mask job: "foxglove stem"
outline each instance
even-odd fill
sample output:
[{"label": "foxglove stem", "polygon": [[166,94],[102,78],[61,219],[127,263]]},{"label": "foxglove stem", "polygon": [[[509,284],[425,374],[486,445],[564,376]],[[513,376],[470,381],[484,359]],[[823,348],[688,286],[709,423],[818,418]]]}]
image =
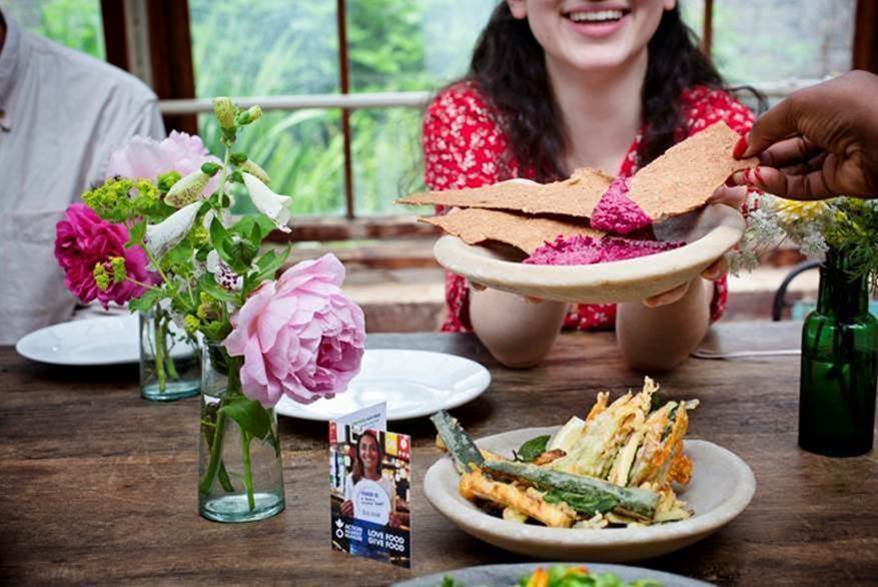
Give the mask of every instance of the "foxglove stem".
[{"label": "foxglove stem", "polygon": [[244,468],[244,480],[248,501],[248,505],[251,511],[255,509],[255,501],[253,487],[250,453],[250,435],[241,428],[240,432],[242,447],[242,457]]},{"label": "foxglove stem", "polygon": [[165,369],[165,359],[166,353],[164,321],[159,311],[153,321],[153,327],[155,350],[155,365],[159,389],[160,393],[164,393],[167,386],[167,375]]},{"label": "foxglove stem", "polygon": [[[225,416],[223,412],[218,412],[216,421],[214,434],[211,449],[209,464],[204,476],[199,483],[199,491],[203,494],[208,494],[214,478],[217,474],[221,463],[221,456],[224,432]],[[220,409],[224,403],[221,400]]]}]

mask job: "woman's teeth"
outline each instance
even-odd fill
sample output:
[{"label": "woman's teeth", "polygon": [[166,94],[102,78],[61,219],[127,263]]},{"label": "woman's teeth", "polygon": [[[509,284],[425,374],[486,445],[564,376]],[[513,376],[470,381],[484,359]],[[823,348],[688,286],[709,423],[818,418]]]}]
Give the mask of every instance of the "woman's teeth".
[{"label": "woman's teeth", "polygon": [[578,12],[569,14],[568,18],[575,22],[603,22],[616,21],[622,18],[624,14],[622,10],[603,10],[605,11],[593,12]]}]

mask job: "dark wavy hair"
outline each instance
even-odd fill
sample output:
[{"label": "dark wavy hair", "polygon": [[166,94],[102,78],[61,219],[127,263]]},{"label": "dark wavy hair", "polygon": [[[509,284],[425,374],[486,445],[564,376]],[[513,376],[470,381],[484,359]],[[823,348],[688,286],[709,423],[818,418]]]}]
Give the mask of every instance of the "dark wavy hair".
[{"label": "dark wavy hair", "polygon": [[[468,73],[463,81],[473,82],[500,115],[513,155],[522,167],[533,168],[538,181],[556,180],[568,175],[561,162],[569,143],[548,77],[543,50],[533,35],[526,19],[514,19],[506,1],[502,1],[494,11],[475,48]],[[720,89],[724,86],[722,78],[706,56],[698,49],[693,32],[683,23],[678,7],[664,12],[657,30],[648,44],[648,62],[641,100],[644,120],[647,124],[638,154],[639,166],[650,162],[684,136],[684,114],[681,110],[680,96],[682,91],[697,85]]]}]

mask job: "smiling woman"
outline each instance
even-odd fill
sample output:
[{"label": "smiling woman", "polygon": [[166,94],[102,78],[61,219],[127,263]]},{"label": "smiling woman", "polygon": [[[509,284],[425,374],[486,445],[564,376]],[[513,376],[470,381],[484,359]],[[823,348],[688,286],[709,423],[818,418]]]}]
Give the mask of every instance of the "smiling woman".
[{"label": "smiling woman", "polygon": [[[434,190],[476,187],[518,177],[544,182],[567,178],[576,167],[599,168],[624,180],[680,140],[722,120],[740,134],[749,130],[753,114],[723,90],[722,79],[706,57],[698,50],[674,0],[633,0],[624,2],[541,0],[508,0],[497,7],[474,52],[468,76],[443,91],[429,107],[424,121],[425,181]],[[709,276],[719,281],[714,286],[699,278],[650,302],[664,307],[647,310],[636,303],[620,305],[619,328],[624,340],[655,341],[671,339],[680,343],[673,349],[646,344],[649,359],[623,345],[622,352],[632,367],[667,370],[679,363],[702,337],[708,325],[708,311],[715,320],[724,310],[726,291],[721,266]],[[526,319],[537,312],[508,294],[490,290],[471,294],[464,278],[449,274],[446,289],[448,317],[442,328],[452,331],[473,329],[501,362],[521,367],[536,364],[552,344],[533,344],[534,337],[541,339],[553,334],[545,329],[547,318]],[[615,326],[617,305],[579,305],[566,312],[562,303],[550,311],[540,307],[539,314],[552,314],[551,322],[563,320],[566,326],[585,330]]]}]

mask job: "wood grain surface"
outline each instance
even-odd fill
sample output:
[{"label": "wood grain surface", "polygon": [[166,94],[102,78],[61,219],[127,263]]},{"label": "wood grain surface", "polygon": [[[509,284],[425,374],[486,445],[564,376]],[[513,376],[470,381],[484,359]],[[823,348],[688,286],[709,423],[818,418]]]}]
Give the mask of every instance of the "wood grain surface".
[{"label": "wood grain surface", "polygon": [[[226,525],[209,522],[197,516],[196,451],[199,406],[197,397],[170,404],[147,403],[138,396],[136,367],[74,369],[36,364],[19,357],[11,347],[0,347],[0,581],[4,584],[74,583],[79,584],[215,584],[374,585],[471,565],[522,561],[519,557],[480,542],[457,529],[427,503],[419,485],[427,468],[440,454],[433,446],[434,431],[426,420],[392,423],[390,429],[414,435],[413,568],[409,571],[331,551],[329,539],[328,454],[326,425],[281,418],[287,509],[277,517],[256,524]],[[636,563],[724,585],[862,585],[878,582],[878,468],[874,454],[852,459],[831,459],[802,452],[796,445],[799,358],[771,357],[726,361],[689,360],[675,371],[658,377],[667,398],[700,398],[703,402],[691,419],[691,437],[711,440],[739,454],[754,469],[759,487],[752,504],[736,521],[704,541],[669,556]],[[475,438],[520,427],[556,425],[589,406],[600,389],[617,393],[640,386],[641,376],[621,366],[612,333],[563,334],[541,367],[521,372],[499,367],[471,335],[370,335],[371,348],[417,348],[449,352],[473,358],[489,367],[494,378],[488,393],[454,412]],[[752,339],[765,348],[794,348],[799,344],[796,324],[738,323],[714,328],[712,343],[724,349]]]}]

